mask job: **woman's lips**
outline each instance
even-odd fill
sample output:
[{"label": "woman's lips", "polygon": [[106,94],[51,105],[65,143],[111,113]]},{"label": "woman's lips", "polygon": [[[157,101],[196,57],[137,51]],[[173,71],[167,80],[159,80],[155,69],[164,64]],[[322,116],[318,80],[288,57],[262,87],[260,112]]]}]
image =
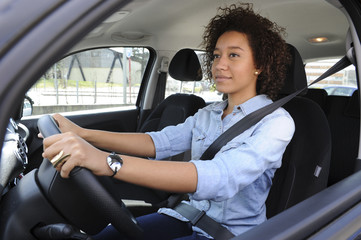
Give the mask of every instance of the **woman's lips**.
[{"label": "woman's lips", "polygon": [[217,83],[218,82],[223,82],[228,80],[232,78],[231,77],[220,75],[215,77],[217,78],[215,79]]}]

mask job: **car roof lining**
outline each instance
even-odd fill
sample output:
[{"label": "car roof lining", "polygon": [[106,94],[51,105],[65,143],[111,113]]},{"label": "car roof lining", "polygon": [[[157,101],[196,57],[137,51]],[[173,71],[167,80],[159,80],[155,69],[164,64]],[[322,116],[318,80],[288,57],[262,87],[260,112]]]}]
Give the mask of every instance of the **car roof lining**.
[{"label": "car roof lining", "polygon": [[[101,41],[103,45],[129,45],[131,41],[135,45],[150,46],[157,50],[172,51],[187,47],[197,49],[202,41],[201,36],[204,30],[204,26],[208,23],[209,19],[215,15],[220,4],[218,0],[200,0],[196,2],[197,6],[202,6],[207,5],[212,7],[202,8],[195,8],[189,3],[183,1],[171,0],[158,0],[152,1],[138,0],[134,0],[126,6],[118,11],[127,11],[126,16],[118,22],[106,22],[100,25],[75,47],[77,49],[87,48]],[[345,39],[348,27],[348,23],[346,18],[341,11],[325,1],[321,0],[307,0],[300,3],[294,0],[280,0],[271,2],[265,2],[261,0],[250,0],[254,5],[254,9],[262,15],[271,19],[281,26],[286,27],[287,36],[286,41],[300,50],[301,55],[304,60],[334,56],[341,56],[345,54]],[[329,41],[321,45],[312,44],[306,40],[312,37],[320,36],[321,35],[327,36]],[[143,19],[148,19],[148,22],[140,22],[139,15],[143,15]],[[300,7],[307,10],[307,16],[301,13],[305,11],[299,11]],[[236,1],[226,1],[222,6],[228,5]],[[127,36],[137,37],[140,39],[127,39]],[[327,51],[327,56],[323,54]],[[163,1],[168,3],[161,4]],[[278,7],[282,4],[282,8]],[[158,8],[162,5],[162,9]],[[319,29],[323,29],[321,33]]]}]

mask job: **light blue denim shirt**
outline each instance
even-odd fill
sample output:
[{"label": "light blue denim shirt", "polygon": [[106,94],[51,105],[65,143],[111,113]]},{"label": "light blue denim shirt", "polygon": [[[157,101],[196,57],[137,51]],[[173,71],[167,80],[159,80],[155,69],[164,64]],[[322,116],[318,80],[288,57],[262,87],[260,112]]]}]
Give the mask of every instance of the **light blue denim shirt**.
[{"label": "light blue denim shirt", "polygon": [[[265,202],[269,192],[276,169],[281,166],[282,157],[286,147],[292,138],[295,128],[293,120],[286,110],[280,108],[265,117],[256,124],[229,142],[209,161],[199,160],[202,154],[216,138],[246,115],[272,102],[266,95],[258,95],[244,103],[234,107],[233,112],[222,120],[223,109],[227,106],[227,101],[214,103],[198,111],[194,116],[187,118],[185,122],[176,126],[169,126],[158,132],[152,132],[148,133],[154,141],[156,152],[156,159],[163,159],[191,149],[192,163],[196,166],[198,179],[196,192],[189,194],[190,204],[199,209],[206,211],[207,215],[228,228],[233,234],[238,235],[261,223],[266,220]],[[158,211],[184,221],[187,220],[172,209],[163,208]],[[202,232],[199,228],[194,228],[195,231]]]}]

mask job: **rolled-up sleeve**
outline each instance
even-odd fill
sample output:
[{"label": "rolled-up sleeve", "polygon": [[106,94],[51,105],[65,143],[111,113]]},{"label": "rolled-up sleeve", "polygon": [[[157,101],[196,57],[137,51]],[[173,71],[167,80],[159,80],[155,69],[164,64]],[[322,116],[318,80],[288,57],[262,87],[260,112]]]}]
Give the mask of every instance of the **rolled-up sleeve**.
[{"label": "rolled-up sleeve", "polygon": [[217,153],[213,159],[209,161],[195,160],[190,161],[196,166],[198,177],[197,188],[196,192],[192,194],[192,198],[196,200],[211,199],[211,200],[220,201],[228,199],[232,197],[238,192],[253,182],[263,174],[268,169],[275,169],[281,167],[282,157],[284,152],[293,135],[295,128],[293,120],[289,115],[281,111],[281,114],[272,114],[267,116],[258,123],[228,143]]},{"label": "rolled-up sleeve", "polygon": [[150,135],[153,141],[156,150],[156,154],[155,159],[163,159],[186,151],[191,148],[192,134],[192,130],[194,126],[196,116],[192,116],[187,118],[185,122],[174,126],[169,126],[165,128],[158,132],[147,132],[146,134]]}]

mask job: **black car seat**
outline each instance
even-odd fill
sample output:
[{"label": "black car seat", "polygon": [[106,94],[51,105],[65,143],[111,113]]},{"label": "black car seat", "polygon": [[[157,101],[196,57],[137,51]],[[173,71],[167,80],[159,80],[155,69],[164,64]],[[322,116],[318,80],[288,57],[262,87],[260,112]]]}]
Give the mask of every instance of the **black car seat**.
[{"label": "black car seat", "polygon": [[[271,217],[322,190],[327,187],[327,182],[328,178],[331,153],[331,137],[330,130],[327,119],[324,112],[317,103],[303,96],[298,96],[283,106],[291,115],[295,123],[295,133],[283,156],[282,164],[281,168],[276,171],[273,181],[269,196],[266,202],[267,208],[267,218]],[[289,68],[285,84],[281,91],[281,95],[287,95],[305,87],[307,83],[305,71],[302,59],[296,48],[290,45],[289,47],[293,57],[292,63]],[[318,164],[322,169],[317,178],[314,173]]]},{"label": "black car seat", "polygon": [[341,180],[349,176],[355,172],[356,165],[358,154],[360,123],[360,111],[359,92],[357,89],[351,97],[345,96],[328,96],[327,105],[327,113],[332,135],[332,154],[329,181],[329,185],[332,185]]},{"label": "black car seat", "polygon": [[[194,114],[201,108],[205,107],[206,103],[201,97],[191,94],[178,93],[169,96],[157,105],[142,124],[139,130],[141,132],[158,131],[169,125],[175,125],[184,122],[186,118]],[[182,49],[177,52],[171,61],[169,67],[169,73],[172,78],[181,81],[200,81],[202,78],[202,72],[200,63],[196,54],[193,49]]]},{"label": "black car seat", "polygon": [[325,111],[326,107],[327,97],[328,95],[325,89],[311,88],[309,88],[305,96],[305,97],[310,99],[314,101],[318,104],[319,104],[321,108]]}]

